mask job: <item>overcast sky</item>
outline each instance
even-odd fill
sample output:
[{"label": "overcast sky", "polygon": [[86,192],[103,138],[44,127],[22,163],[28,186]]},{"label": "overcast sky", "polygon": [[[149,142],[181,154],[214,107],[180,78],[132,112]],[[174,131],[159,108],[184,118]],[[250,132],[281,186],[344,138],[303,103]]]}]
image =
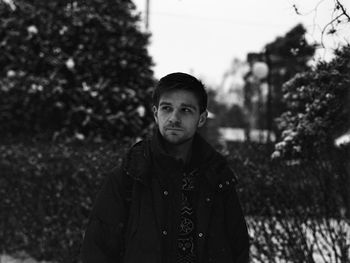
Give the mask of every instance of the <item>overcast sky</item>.
[{"label": "overcast sky", "polygon": [[[171,72],[178,71],[193,73],[210,85],[216,85],[220,83],[224,72],[228,70],[234,58],[245,59],[248,52],[260,52],[266,44],[272,41],[278,36],[282,36],[298,23],[303,23],[308,31],[307,37],[309,41],[320,41],[321,28],[329,22],[332,16],[332,10],[335,0],[243,0],[239,1],[231,0],[150,0],[150,8],[149,29],[152,34],[149,50],[156,64],[154,68],[155,74],[158,78]],[[336,37],[326,37],[324,42],[329,49],[341,43],[350,42],[350,23],[341,29]],[[139,11],[144,15],[146,0],[133,0]],[[350,1],[346,0],[345,8],[350,11]],[[303,15],[297,15],[293,6],[294,4]],[[324,57],[325,51],[318,53]],[[319,2],[317,11],[314,10]]]}]

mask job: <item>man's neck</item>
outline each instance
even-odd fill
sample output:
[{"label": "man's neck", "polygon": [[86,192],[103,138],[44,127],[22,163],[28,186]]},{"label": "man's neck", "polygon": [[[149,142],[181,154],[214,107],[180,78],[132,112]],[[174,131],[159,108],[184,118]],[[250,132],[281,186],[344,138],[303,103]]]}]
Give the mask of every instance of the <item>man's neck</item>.
[{"label": "man's neck", "polygon": [[165,149],[167,153],[176,159],[179,159],[186,163],[190,160],[192,151],[192,145],[193,139],[190,140],[180,145],[178,145],[170,144],[166,142],[164,144]]}]

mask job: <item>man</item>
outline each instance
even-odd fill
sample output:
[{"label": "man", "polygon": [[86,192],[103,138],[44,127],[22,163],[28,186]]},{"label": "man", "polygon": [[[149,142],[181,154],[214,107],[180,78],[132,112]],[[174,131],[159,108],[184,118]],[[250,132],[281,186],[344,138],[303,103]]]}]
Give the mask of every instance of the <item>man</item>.
[{"label": "man", "polygon": [[82,258],[84,263],[99,263],[110,262],[137,263],[141,262],[152,263],[178,262],[185,263],[193,262],[204,263],[214,262],[223,263],[239,263],[248,262],[249,249],[247,228],[235,190],[235,177],[222,156],[217,153],[196,131],[205,124],[207,116],[207,95],[202,83],[192,76],[184,73],[172,73],[162,78],[153,93],[153,111],[157,128],[151,139],[142,141],[133,146],[127,154],[119,171],[110,175],[99,194],[93,209],[82,247]]}]

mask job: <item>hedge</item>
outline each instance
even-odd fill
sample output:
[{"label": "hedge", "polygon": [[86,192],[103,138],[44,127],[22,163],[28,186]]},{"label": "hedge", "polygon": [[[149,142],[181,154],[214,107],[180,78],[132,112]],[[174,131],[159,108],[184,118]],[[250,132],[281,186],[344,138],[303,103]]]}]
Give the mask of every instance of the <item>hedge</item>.
[{"label": "hedge", "polygon": [[0,145],[0,151],[1,155],[0,166],[1,175],[0,180],[1,219],[0,230],[0,249],[9,253],[15,253],[22,250],[39,260],[54,260],[60,262],[76,262],[85,225],[96,194],[103,181],[105,174],[117,167],[120,162],[125,146],[116,144],[108,145],[73,146],[69,145],[47,145],[37,144],[33,145],[14,144],[10,145]]},{"label": "hedge", "polygon": [[315,158],[307,160],[298,159],[286,161],[280,160],[274,160],[270,158],[274,146],[250,143],[237,143],[229,146],[229,152],[228,159],[232,168],[240,179],[238,189],[246,214],[261,216],[268,216],[277,213],[285,216],[289,216],[288,211],[294,215],[297,213],[304,214],[307,212],[309,217],[328,216],[339,216],[339,207],[349,207],[350,195],[347,190],[350,185],[350,179],[346,167],[348,152],[344,149],[335,150],[332,155],[324,156],[315,156]]},{"label": "hedge", "polygon": [[228,146],[228,159],[239,180],[237,188],[241,202],[245,211],[251,242],[251,262],[256,263],[302,262],[319,263],[338,262],[345,263],[350,262],[350,181],[349,148],[335,149],[327,155],[315,155],[307,161],[299,159],[288,161],[282,161],[270,160],[273,145],[244,144],[236,143]]}]

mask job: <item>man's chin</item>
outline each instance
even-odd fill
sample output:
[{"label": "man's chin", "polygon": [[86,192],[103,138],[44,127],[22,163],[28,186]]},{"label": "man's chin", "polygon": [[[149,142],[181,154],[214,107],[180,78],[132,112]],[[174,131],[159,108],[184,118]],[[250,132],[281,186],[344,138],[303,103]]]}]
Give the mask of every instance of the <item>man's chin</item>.
[{"label": "man's chin", "polygon": [[178,140],[170,138],[164,138],[165,142],[172,145],[181,145],[182,143],[182,141],[180,140]]},{"label": "man's chin", "polygon": [[185,138],[172,135],[165,135],[167,136],[163,136],[164,140],[168,143],[172,145],[177,146],[182,145],[190,141],[191,141],[192,138]]}]

